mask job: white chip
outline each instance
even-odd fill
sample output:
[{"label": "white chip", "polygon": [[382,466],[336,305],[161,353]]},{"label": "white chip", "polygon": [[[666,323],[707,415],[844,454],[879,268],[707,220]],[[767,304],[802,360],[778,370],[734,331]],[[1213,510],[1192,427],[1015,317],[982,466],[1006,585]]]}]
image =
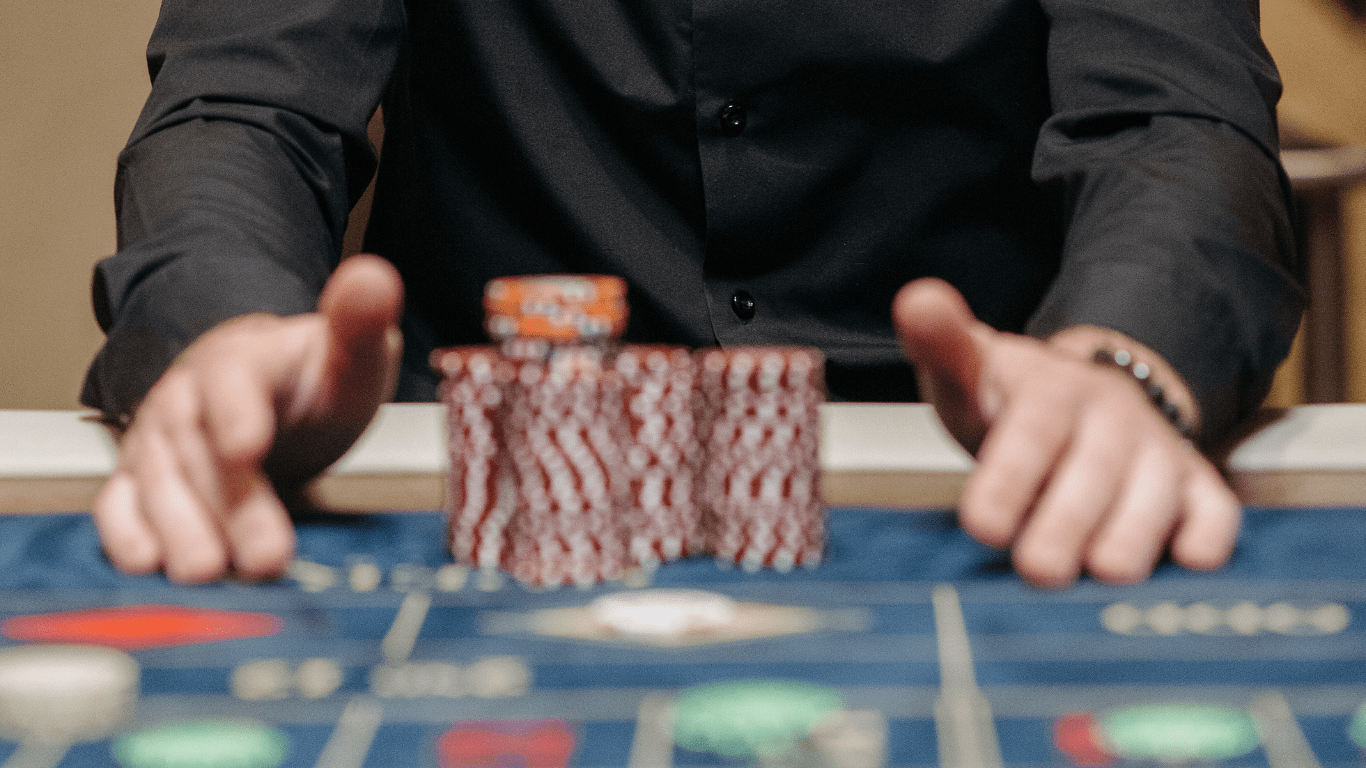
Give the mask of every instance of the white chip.
[{"label": "white chip", "polygon": [[230,689],[237,698],[249,701],[260,701],[284,699],[290,694],[294,682],[289,664],[284,659],[258,659],[241,663],[234,669],[230,682]]},{"label": "white chip", "polygon": [[650,589],[606,595],[596,599],[588,606],[595,621],[624,635],[640,637],[657,637],[676,636],[686,633],[723,627],[733,622],[737,611],[734,602],[726,596],[701,590],[681,589]]},{"label": "white chip", "polygon": [[295,683],[300,693],[306,698],[317,699],[325,698],[335,692],[344,681],[344,672],[335,660],[327,658],[313,658],[302,662],[294,672]]},{"label": "white chip", "polygon": [[65,645],[15,646],[0,651],[0,735],[13,740],[36,739],[42,741],[71,743],[102,738],[114,732],[132,715],[139,689],[139,666],[127,652],[104,647]]}]

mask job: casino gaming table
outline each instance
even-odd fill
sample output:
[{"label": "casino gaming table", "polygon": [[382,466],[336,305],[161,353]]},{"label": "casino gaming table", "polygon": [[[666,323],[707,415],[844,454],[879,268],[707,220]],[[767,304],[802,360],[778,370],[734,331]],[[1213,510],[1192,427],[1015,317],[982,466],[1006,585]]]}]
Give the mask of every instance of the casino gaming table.
[{"label": "casino gaming table", "polygon": [[665,768],[669,766],[1062,766],[1186,764],[1312,768],[1361,765],[1366,695],[1366,516],[1356,507],[1366,466],[1366,413],[1354,406],[1307,407],[1273,415],[1227,453],[1226,468],[1248,505],[1238,548],[1227,568],[1196,574],[1166,563],[1141,586],[1113,587],[1087,581],[1057,592],[1032,589],[1011,571],[1007,555],[972,542],[955,524],[951,506],[972,462],[944,436],[925,407],[830,405],[823,413],[822,465],[828,505],[826,558],[814,568],[750,572],[696,557],[590,588],[530,590],[497,573],[456,566],[443,548],[440,415],[430,406],[388,406],[369,434],[315,489],[321,511],[300,518],[298,559],[280,581],[179,587],[159,576],[127,577],[109,568],[84,508],[114,456],[110,436],[83,414],[0,412],[0,507],[15,514],[0,518],[0,754],[6,766],[538,766]]}]

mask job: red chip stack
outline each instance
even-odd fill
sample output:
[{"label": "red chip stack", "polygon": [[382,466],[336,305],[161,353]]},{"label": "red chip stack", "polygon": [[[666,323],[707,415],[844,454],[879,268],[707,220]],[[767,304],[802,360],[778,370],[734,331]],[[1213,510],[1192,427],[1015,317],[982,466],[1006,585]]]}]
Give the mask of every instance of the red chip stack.
[{"label": "red chip stack", "polygon": [[618,278],[588,275],[544,276],[495,279],[485,289],[486,328],[499,345],[440,349],[432,355],[432,365],[443,374],[450,433],[449,533],[451,550],[459,562],[483,569],[500,567],[531,586],[555,586],[621,578],[631,568],[651,569],[677,557],[708,551],[725,563],[782,569],[818,563],[823,539],[817,452],[818,407],[823,398],[823,359],[817,350],[792,347],[747,347],[691,353],[682,347],[615,344],[626,322],[625,283]]},{"label": "red chip stack", "polygon": [[500,562],[506,539],[505,528],[513,510],[515,491],[510,467],[504,450],[504,419],[507,391],[514,369],[495,346],[464,346],[437,350],[432,356],[432,364],[443,375],[442,398],[447,405],[449,451],[452,458],[448,486],[449,544],[456,561],[471,566],[496,565]]},{"label": "red chip stack", "polygon": [[700,449],[696,419],[698,405],[696,367],[692,354],[684,347],[635,345],[623,347],[613,364],[625,383],[626,412],[629,435],[626,454],[627,481],[629,486],[626,513],[631,561],[634,566],[651,569],[664,562],[703,551],[704,543],[699,487]]},{"label": "red chip stack", "polygon": [[797,347],[740,347],[702,351],[700,365],[704,415],[703,449],[706,459],[704,490],[708,547],[720,561],[753,570],[769,567],[784,571],[796,566],[812,566],[819,561],[824,539],[824,519],[820,493],[819,441],[819,405],[824,399],[823,358],[817,350]]},{"label": "red chip stack", "polygon": [[519,580],[536,586],[583,585],[623,577],[627,562],[625,535],[620,514],[627,488],[622,450],[627,441],[620,377],[602,365],[601,357],[588,350],[559,350],[548,360],[518,361],[504,426],[505,443],[516,480],[515,509],[507,527],[508,545],[501,564]]}]

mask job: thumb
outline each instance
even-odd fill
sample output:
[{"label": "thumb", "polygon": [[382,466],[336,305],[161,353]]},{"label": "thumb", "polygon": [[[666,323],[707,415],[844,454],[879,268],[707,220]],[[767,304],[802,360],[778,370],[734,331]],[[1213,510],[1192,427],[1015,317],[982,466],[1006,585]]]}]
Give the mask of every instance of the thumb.
[{"label": "thumb", "polygon": [[396,382],[398,356],[401,351],[401,337],[397,328],[403,302],[402,281],[397,271],[388,261],[373,255],[363,254],[349,258],[340,265],[324,288],[317,310],[326,317],[329,333],[329,341],[323,380],[331,382],[330,399],[358,404],[373,402],[375,406],[389,398]]},{"label": "thumb", "polygon": [[975,451],[986,434],[989,418],[983,403],[982,374],[991,330],[976,319],[960,293],[945,281],[935,278],[922,278],[907,284],[898,293],[893,302],[893,319],[903,351],[916,367],[922,396],[934,405],[942,421],[956,439],[971,451]]},{"label": "thumb", "polygon": [[363,255],[349,258],[336,269],[324,288],[317,307],[322,323],[322,338],[304,369],[293,400],[285,406],[278,436],[267,467],[272,477],[289,485],[312,477],[340,457],[362,433],[381,404],[392,396],[397,380],[402,341],[397,322],[402,308],[402,282],[395,268],[380,257]]}]

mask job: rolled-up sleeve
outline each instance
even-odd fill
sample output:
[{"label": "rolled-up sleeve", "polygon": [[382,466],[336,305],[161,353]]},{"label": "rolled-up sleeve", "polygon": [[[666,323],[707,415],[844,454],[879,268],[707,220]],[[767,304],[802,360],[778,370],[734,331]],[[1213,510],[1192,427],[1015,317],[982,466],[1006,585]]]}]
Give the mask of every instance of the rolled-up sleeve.
[{"label": "rolled-up sleeve", "polygon": [[1092,324],[1116,329],[1148,345],[1168,360],[1190,384],[1202,410],[1206,442],[1217,442],[1266,395],[1276,368],[1289,350],[1303,307],[1289,214],[1289,185],[1278,162],[1274,105],[1280,94],[1279,77],[1258,33],[1256,9],[1243,0],[1043,0],[1049,19],[1049,74],[1054,113],[1041,131],[1032,169],[1037,182],[1060,187],[1068,226],[1060,272],[1030,323],[1029,332],[1043,337],[1071,325]]},{"label": "rolled-up sleeve", "polygon": [[118,162],[115,191],[119,252],[97,264],[93,282],[94,313],[108,338],[87,373],[81,401],[115,418],[126,417],[177,354],[207,329],[230,317],[253,312],[288,314],[312,311],[322,285],[337,262],[347,214],[375,170],[375,158],[365,128],[382,95],[399,52],[405,18],[401,0],[298,0],[166,0],[147,51],[153,90]]}]

